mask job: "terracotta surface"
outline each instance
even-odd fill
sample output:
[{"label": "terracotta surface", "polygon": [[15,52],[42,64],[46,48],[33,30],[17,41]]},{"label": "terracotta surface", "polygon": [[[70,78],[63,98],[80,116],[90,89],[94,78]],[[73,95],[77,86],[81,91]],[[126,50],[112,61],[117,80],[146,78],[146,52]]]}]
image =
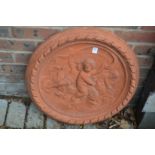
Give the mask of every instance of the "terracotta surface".
[{"label": "terracotta surface", "polygon": [[31,58],[27,70],[26,77],[28,90],[32,98],[41,110],[51,117],[64,122],[72,124],[81,124],[92,123],[106,119],[117,113],[128,104],[135,92],[138,82],[139,70],[136,58],[134,52],[129,48],[125,42],[110,32],[99,29],[91,28],[82,28],[78,29],[71,29],[52,36],[39,46]]}]

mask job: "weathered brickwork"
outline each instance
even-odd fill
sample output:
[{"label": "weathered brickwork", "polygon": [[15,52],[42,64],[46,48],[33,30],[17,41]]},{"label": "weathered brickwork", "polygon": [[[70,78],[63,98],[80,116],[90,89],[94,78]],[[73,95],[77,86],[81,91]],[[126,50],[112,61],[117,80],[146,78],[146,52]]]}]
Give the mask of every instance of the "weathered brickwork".
[{"label": "weathered brickwork", "polygon": [[44,124],[44,116],[42,112],[40,112],[34,104],[31,104],[28,110],[28,112],[26,124],[26,128],[43,128]]},{"label": "weathered brickwork", "polygon": [[[24,76],[27,64],[31,55],[37,46],[51,35],[54,35],[59,32],[69,28],[75,28],[73,27],[62,27],[57,26],[51,27],[45,26],[47,27],[0,27],[0,95],[23,96],[28,96],[27,91],[25,85],[25,81]],[[142,88],[153,61],[152,55],[150,53],[151,49],[155,48],[155,27],[143,26],[128,26],[122,27],[124,26],[113,27],[115,26],[107,27],[99,27],[97,28],[110,30],[119,36],[123,39],[127,41],[128,45],[133,49],[137,55],[140,67],[140,79],[139,86],[136,93],[135,98],[140,94]]]},{"label": "weathered brickwork", "polygon": [[20,102],[12,102],[9,106],[8,113],[6,121],[6,126],[8,126],[12,128],[24,128],[24,124],[26,112],[26,109],[25,105]]}]

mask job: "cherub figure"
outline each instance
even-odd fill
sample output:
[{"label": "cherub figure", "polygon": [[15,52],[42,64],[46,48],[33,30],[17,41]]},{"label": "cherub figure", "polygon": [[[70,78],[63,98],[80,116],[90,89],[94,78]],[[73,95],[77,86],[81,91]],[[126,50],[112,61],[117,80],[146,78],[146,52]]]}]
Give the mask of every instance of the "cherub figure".
[{"label": "cherub figure", "polygon": [[79,73],[76,80],[76,86],[78,91],[76,95],[76,98],[83,99],[89,99],[89,100],[92,104],[96,104],[97,102],[97,98],[99,94],[96,88],[95,89],[96,83],[96,82],[93,76],[96,72],[96,64],[94,60],[88,58],[84,60],[80,65],[79,69]]}]

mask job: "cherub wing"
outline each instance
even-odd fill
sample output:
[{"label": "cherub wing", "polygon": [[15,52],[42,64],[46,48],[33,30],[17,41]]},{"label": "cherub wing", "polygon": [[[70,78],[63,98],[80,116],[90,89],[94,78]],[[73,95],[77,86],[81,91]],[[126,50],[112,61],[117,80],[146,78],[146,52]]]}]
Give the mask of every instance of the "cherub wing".
[{"label": "cherub wing", "polygon": [[107,71],[113,70],[114,66],[116,65],[117,61],[116,56],[115,58],[114,54],[112,54],[112,61],[110,61],[110,62],[106,64],[102,63],[97,70],[95,74],[96,75],[101,74]]},{"label": "cherub wing", "polygon": [[118,72],[115,68],[115,66],[117,63],[117,58],[114,56],[112,60],[109,64],[101,64],[98,69],[94,77],[96,80],[97,78],[97,84],[100,89],[103,90],[109,91],[109,95],[111,91],[115,86],[116,80],[118,80],[118,76],[119,76]]}]

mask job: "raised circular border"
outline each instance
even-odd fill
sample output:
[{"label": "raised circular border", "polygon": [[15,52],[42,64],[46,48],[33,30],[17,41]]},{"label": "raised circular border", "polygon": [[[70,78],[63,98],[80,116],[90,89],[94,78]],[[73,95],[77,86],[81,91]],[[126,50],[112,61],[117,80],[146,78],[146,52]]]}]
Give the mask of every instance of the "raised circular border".
[{"label": "raised circular border", "polygon": [[[30,59],[26,72],[26,76],[27,88],[30,95],[32,99],[37,105],[40,109],[40,110],[44,112],[49,116],[63,122],[71,124],[84,124],[93,123],[97,122],[102,121],[111,117],[117,113],[125,107],[129,102],[132,98],[136,90],[138,84],[139,76],[139,67],[137,61],[136,56],[133,51],[129,48],[126,42],[111,32],[106,30],[94,28],[72,28],[59,33],[55,35],[50,37],[44,42],[40,45],[37,48]],[[48,54],[57,48],[67,43],[78,41],[82,40],[96,41],[107,45],[117,50],[121,56],[125,59],[128,64],[130,70],[131,76],[130,88],[126,97],[123,101],[123,102],[119,104],[119,106],[110,113],[106,115],[97,116],[92,119],[83,120],[73,119],[53,111],[52,114],[48,106],[45,104],[37,90],[36,84],[37,72],[38,72],[40,63],[43,61]]]}]

